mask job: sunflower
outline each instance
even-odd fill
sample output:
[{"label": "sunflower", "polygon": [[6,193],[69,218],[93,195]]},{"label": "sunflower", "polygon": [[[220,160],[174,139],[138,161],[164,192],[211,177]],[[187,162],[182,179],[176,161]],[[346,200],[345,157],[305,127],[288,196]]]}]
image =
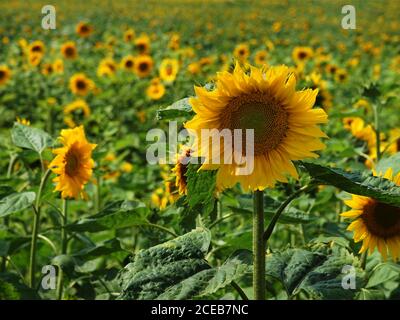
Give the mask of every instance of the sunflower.
[{"label": "sunflower", "polygon": [[97,71],[97,75],[100,76],[110,76],[114,75],[117,69],[117,66],[115,62],[112,58],[105,58],[100,61]]},{"label": "sunflower", "polygon": [[172,50],[176,50],[179,49],[180,45],[180,36],[177,34],[173,34],[170,39],[169,42],[168,47],[172,49]]},{"label": "sunflower", "polygon": [[187,177],[186,179],[187,166],[190,160],[191,150],[190,148],[185,148],[181,154],[177,156],[177,162],[175,166],[172,170],[176,177],[175,182],[175,186],[178,188],[179,194],[184,195],[182,194],[187,194]]},{"label": "sunflower", "polygon": [[128,71],[132,71],[133,73],[135,64],[135,59],[132,55],[128,55],[128,56],[123,57],[121,61],[121,68],[122,68]]},{"label": "sunflower", "polygon": [[150,50],[150,38],[146,35],[141,35],[140,37],[135,40],[135,46],[137,50],[138,50],[140,54],[148,54]]},{"label": "sunflower", "polygon": [[82,73],[79,73],[72,76],[69,81],[69,85],[71,90],[74,94],[82,96],[87,95],[93,88],[94,90],[94,85],[93,81],[86,77],[86,75]]},{"label": "sunflower", "polygon": [[65,59],[76,59],[78,55],[78,54],[75,42],[70,41],[65,43],[61,46],[61,52]]},{"label": "sunflower", "polygon": [[76,127],[76,124],[73,119],[72,114],[74,112],[78,110],[82,112],[85,118],[89,117],[91,112],[90,108],[86,102],[87,101],[81,100],[83,99],[79,99],[65,106],[63,111],[64,113],[64,121],[70,128]]},{"label": "sunflower", "polygon": [[41,62],[43,55],[40,53],[29,52],[28,59],[29,64],[34,67],[39,65]]},{"label": "sunflower", "polygon": [[93,31],[93,27],[89,24],[85,22],[80,22],[76,27],[76,32],[79,36],[83,37],[87,37],[91,35]]},{"label": "sunflower", "polygon": [[259,66],[262,66],[266,64],[266,60],[268,55],[268,52],[265,50],[259,50],[261,51],[257,51],[254,58],[255,64]]},{"label": "sunflower", "polygon": [[398,128],[394,129],[392,129],[389,133],[389,145],[387,146],[387,150],[389,153],[390,154],[394,154],[398,152],[400,152],[400,129]]},{"label": "sunflower", "polygon": [[135,67],[135,72],[140,78],[148,76],[151,72],[153,67],[153,60],[150,56],[146,55],[141,55],[135,58],[135,62],[134,69]]},{"label": "sunflower", "polygon": [[0,65],[0,85],[2,85],[6,84],[11,77],[11,73],[10,69],[6,66],[4,65]]},{"label": "sunflower", "polygon": [[[200,137],[200,130],[205,129],[243,129],[254,129],[254,158],[236,150],[230,154],[224,155],[224,148],[215,151],[209,138],[205,149],[197,147],[206,144],[197,138],[193,156],[206,157],[201,169],[218,169],[217,178],[217,188],[222,189],[226,187],[230,187],[239,182],[245,190],[261,190],[265,188],[274,186],[276,181],[287,182],[285,172],[297,179],[298,175],[292,161],[310,157],[314,158],[319,156],[312,151],[322,150],[325,146],[318,139],[327,136],[319,129],[318,124],[327,123],[327,116],[323,109],[312,109],[317,95],[318,91],[309,89],[301,91],[295,91],[296,80],[295,76],[289,72],[289,68],[285,66],[272,67],[268,69],[260,69],[250,66],[250,70],[246,73],[237,63],[232,74],[227,72],[217,73],[216,82],[216,88],[211,91],[201,87],[194,87],[197,97],[191,98],[190,102],[196,114],[194,118],[185,125],[187,129],[195,131],[196,137]],[[237,175],[236,171],[240,166],[235,162],[236,156],[240,158],[239,162],[254,163],[254,169],[249,175]],[[215,155],[224,162],[225,156],[231,161],[220,164],[211,164]],[[242,134],[242,150],[246,149],[246,137]],[[206,155],[211,147],[211,159]]]},{"label": "sunflower", "polygon": [[198,74],[201,70],[200,64],[196,62],[192,62],[194,63],[190,63],[187,67],[187,71],[191,74]]},{"label": "sunflower", "polygon": [[160,76],[161,79],[168,82],[173,82],[176,78],[176,76],[179,70],[179,63],[177,59],[164,59],[161,63],[159,70]]},{"label": "sunflower", "polygon": [[335,77],[336,81],[337,81],[341,83],[346,82],[347,78],[348,78],[348,74],[346,70],[344,69],[338,69],[335,73]]},{"label": "sunflower", "polygon": [[133,40],[135,36],[135,32],[134,30],[130,28],[131,29],[126,30],[124,33],[124,41],[129,43],[129,42],[133,41]]},{"label": "sunflower", "polygon": [[43,42],[39,40],[32,42],[29,47],[29,53],[32,54],[37,54],[44,55],[45,51],[45,46]]},{"label": "sunflower", "polygon": [[241,62],[245,62],[249,56],[250,54],[249,46],[246,44],[238,44],[234,50],[234,56],[237,60]]},{"label": "sunflower", "polygon": [[164,95],[166,91],[165,87],[158,79],[154,79],[146,91],[146,95],[151,99],[153,100],[157,100],[161,99]]},{"label": "sunflower", "polygon": [[53,62],[52,66],[55,73],[59,73],[60,74],[64,72],[64,63],[62,59],[57,59]]},{"label": "sunflower", "polygon": [[30,126],[31,122],[30,124],[30,120],[24,118],[16,117],[16,121],[21,124],[26,126]]},{"label": "sunflower", "polygon": [[53,65],[50,63],[44,63],[41,72],[44,75],[51,75],[54,71]]},{"label": "sunflower", "polygon": [[56,183],[55,191],[61,191],[62,198],[78,198],[79,194],[83,191],[84,186],[90,179],[94,165],[94,162],[92,158],[92,150],[97,146],[88,142],[86,138],[83,126],[72,129],[65,129],[61,131],[60,137],[60,141],[63,145],[63,147],[52,150],[56,156],[49,165],[49,168],[58,176],[52,180]]},{"label": "sunflower", "polygon": [[371,147],[375,145],[376,141],[376,134],[374,130],[370,124],[366,126],[364,121],[362,118],[356,117],[344,117],[343,120],[344,127],[349,131],[350,131],[353,136],[360,140],[366,141],[369,147]]},{"label": "sunflower", "polygon": [[332,74],[330,75],[335,75],[336,73],[339,69],[336,65],[332,64],[327,64],[325,68],[327,73]]},{"label": "sunflower", "polygon": [[[344,202],[352,209],[340,215],[346,218],[355,219],[346,229],[354,232],[353,239],[357,242],[362,241],[363,243],[359,253],[369,250],[370,255],[376,247],[386,261],[388,250],[391,254],[394,261],[400,257],[400,207],[395,206],[384,203],[372,198],[356,195],[352,195],[352,199]],[[391,181],[400,186],[400,173],[394,177],[392,169],[388,169],[383,177]]]},{"label": "sunflower", "polygon": [[292,56],[293,60],[297,63],[301,63],[306,61],[310,59],[313,55],[313,49],[309,47],[295,47],[292,52]]}]

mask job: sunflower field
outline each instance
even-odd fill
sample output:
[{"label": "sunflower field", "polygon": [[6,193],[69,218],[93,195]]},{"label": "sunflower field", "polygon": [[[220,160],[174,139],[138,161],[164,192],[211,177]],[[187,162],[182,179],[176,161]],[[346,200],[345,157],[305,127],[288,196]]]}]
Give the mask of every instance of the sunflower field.
[{"label": "sunflower field", "polygon": [[141,1],[13,0],[0,3],[0,300],[353,300],[400,299],[400,1],[336,1],[256,0],[153,0]]}]

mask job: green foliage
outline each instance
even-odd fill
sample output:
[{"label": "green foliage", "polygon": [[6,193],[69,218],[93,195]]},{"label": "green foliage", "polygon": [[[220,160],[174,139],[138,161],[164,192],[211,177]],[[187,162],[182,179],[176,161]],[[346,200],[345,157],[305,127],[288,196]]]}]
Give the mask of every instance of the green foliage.
[{"label": "green foliage", "polygon": [[18,123],[14,123],[14,126],[11,132],[12,138],[13,143],[18,147],[27,149],[35,151],[40,154],[48,147],[53,144],[53,140],[51,136],[45,132],[43,130],[28,126]]},{"label": "green foliage", "polygon": [[191,105],[189,101],[190,98],[184,98],[163,109],[158,110],[157,114],[157,118],[160,120],[168,120],[175,119],[180,117],[184,117],[188,118],[193,115],[193,113]]},{"label": "green foliage", "polygon": [[0,217],[3,217],[23,210],[32,205],[35,200],[36,194],[33,192],[22,192],[20,193],[15,193],[8,195],[0,200]]}]

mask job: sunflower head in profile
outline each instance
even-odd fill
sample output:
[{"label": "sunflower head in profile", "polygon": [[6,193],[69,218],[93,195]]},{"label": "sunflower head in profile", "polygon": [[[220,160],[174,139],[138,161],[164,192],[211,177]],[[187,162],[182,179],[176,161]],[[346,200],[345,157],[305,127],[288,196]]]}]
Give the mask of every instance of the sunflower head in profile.
[{"label": "sunflower head in profile", "polygon": [[173,82],[176,78],[177,74],[179,70],[179,61],[176,59],[164,59],[161,63],[159,70],[160,76],[161,79],[168,82]]},{"label": "sunflower head in profile", "polygon": [[88,23],[84,22],[80,22],[76,27],[76,32],[79,36],[83,37],[87,37],[91,35],[93,32],[93,27]]},{"label": "sunflower head in profile", "polygon": [[124,33],[123,37],[125,42],[132,42],[135,37],[135,32],[134,30],[130,28],[131,29],[127,29]]},{"label": "sunflower head in profile", "polygon": [[94,89],[94,85],[93,81],[86,77],[86,75],[82,73],[79,73],[72,76],[69,81],[69,85],[72,92],[77,95],[83,96],[87,95],[90,91]]},{"label": "sunflower head in profile", "polygon": [[[389,251],[394,261],[400,257],[400,207],[384,203],[372,198],[356,195],[352,195],[352,200],[345,200],[345,204],[349,206],[351,210],[341,214],[342,217],[353,219],[352,223],[348,226],[347,230],[354,232],[353,239],[357,242],[362,241],[362,246],[359,253],[364,252],[368,250],[370,255],[376,247],[386,261]],[[400,173],[394,176],[392,169],[388,169],[383,177],[391,181],[400,186]]]},{"label": "sunflower head in profile", "polygon": [[234,56],[237,60],[241,62],[245,62],[249,56],[250,54],[249,46],[246,44],[240,44],[236,46],[234,50]]},{"label": "sunflower head in profile", "polygon": [[113,59],[111,58],[105,58],[100,61],[97,71],[97,75],[100,76],[110,76],[114,75],[117,69],[117,65]]},{"label": "sunflower head in profile", "polygon": [[142,35],[136,39],[135,42],[135,46],[139,53],[142,54],[148,54],[150,51],[150,38],[146,35]]},{"label": "sunflower head in profile", "polygon": [[165,87],[158,78],[156,78],[152,80],[150,86],[148,87],[146,91],[146,95],[152,100],[158,100],[162,98],[165,94],[166,90]]},{"label": "sunflower head in profile", "polygon": [[[325,147],[319,138],[327,136],[319,129],[318,124],[327,123],[327,116],[323,109],[313,109],[318,90],[309,90],[295,91],[296,79],[286,66],[272,67],[268,69],[260,69],[250,66],[246,72],[237,63],[232,73],[226,72],[217,73],[215,90],[208,90],[202,87],[195,87],[196,96],[190,100],[193,109],[196,114],[194,118],[185,124],[185,127],[195,133],[194,156],[204,157],[204,162],[200,169],[218,169],[217,178],[217,188],[221,190],[232,186],[239,182],[245,190],[262,190],[267,187],[272,187],[278,181],[287,182],[286,172],[297,179],[298,175],[292,161],[307,158],[314,158],[319,156],[313,151],[321,150]],[[219,148],[215,146],[213,139],[201,140],[203,129],[216,129],[219,133],[225,130],[224,139],[228,134],[227,141],[241,140],[241,148],[225,148],[225,141]],[[254,155],[247,154],[247,143],[246,132],[247,128],[254,131]],[[254,163],[254,170],[246,174],[236,174],[242,163]],[[242,129],[239,138],[234,136],[235,129]],[[216,163],[215,159],[221,162]]]},{"label": "sunflower head in profile", "polygon": [[135,58],[135,63],[134,67],[135,69],[135,73],[141,78],[148,76],[151,72],[153,68],[153,60],[150,56],[146,55],[142,55]]},{"label": "sunflower head in profile", "polygon": [[130,55],[123,57],[121,61],[121,68],[125,69],[124,70],[133,72],[135,69],[135,57],[131,55]]},{"label": "sunflower head in profile", "polygon": [[28,61],[31,66],[35,67],[39,65],[41,63],[43,55],[40,53],[29,52],[28,57]]},{"label": "sunflower head in profile", "polygon": [[190,160],[191,153],[191,149],[189,148],[184,148],[182,152],[178,155],[177,160],[177,162],[175,166],[172,170],[176,177],[175,180],[175,185],[178,189],[179,194],[182,195],[187,194],[187,176],[186,178],[187,167]]},{"label": "sunflower head in profile", "polygon": [[10,69],[6,66],[2,65],[0,65],[0,86],[6,84],[11,77],[11,73]]},{"label": "sunflower head in profile", "polygon": [[78,53],[75,42],[70,41],[65,43],[61,46],[61,52],[64,58],[73,60],[73,59],[77,59]]},{"label": "sunflower head in profile", "polygon": [[84,186],[89,180],[91,177],[94,165],[94,162],[92,158],[92,152],[96,145],[88,142],[86,138],[83,126],[72,129],[66,129],[62,130],[59,139],[63,146],[52,151],[56,156],[49,165],[49,167],[57,176],[53,180],[56,184],[55,191],[60,191],[62,198],[77,198],[82,193]]},{"label": "sunflower head in profile", "polygon": [[297,63],[303,63],[310,59],[313,55],[313,49],[309,47],[296,47],[293,49],[292,56],[293,60]]},{"label": "sunflower head in profile", "polygon": [[32,54],[37,54],[44,55],[45,51],[45,46],[43,42],[39,40],[32,42],[29,47],[29,53]]}]

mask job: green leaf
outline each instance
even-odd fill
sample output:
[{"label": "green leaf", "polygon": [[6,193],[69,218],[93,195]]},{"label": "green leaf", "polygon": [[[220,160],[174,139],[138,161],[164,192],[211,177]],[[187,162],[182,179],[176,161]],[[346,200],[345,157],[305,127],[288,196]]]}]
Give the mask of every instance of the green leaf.
[{"label": "green leaf", "polygon": [[209,214],[213,211],[215,203],[215,198],[214,196],[216,184],[216,170],[204,170],[198,171],[200,165],[196,164],[189,163],[187,167],[186,175],[187,179],[187,200],[190,208],[194,208],[200,204],[202,208],[202,212],[206,215]]},{"label": "green leaf", "polygon": [[372,288],[389,281],[396,280],[400,279],[400,266],[393,264],[387,263],[383,263],[378,265],[374,268],[374,269],[368,280],[368,282],[365,288]]},{"label": "green leaf", "polygon": [[123,250],[120,245],[120,241],[116,239],[110,239],[112,240],[108,240],[101,244],[92,247],[88,247],[77,252],[72,255],[74,257],[78,257],[86,260],[95,258],[100,256],[104,256],[118,252]]},{"label": "green leaf", "polygon": [[382,202],[396,206],[400,206],[400,187],[391,181],[380,177],[376,177],[369,173],[351,172],[346,172],[342,169],[325,167],[317,164],[302,162],[303,165],[314,179],[319,182],[334,186],[350,193],[370,197]]},{"label": "green leaf", "polygon": [[169,300],[178,300],[189,299],[194,297],[198,298],[212,294],[225,287],[234,281],[240,278],[251,271],[252,259],[252,253],[247,250],[240,250],[235,252],[219,267],[201,271],[192,276],[169,288],[156,299]]},{"label": "green leaf", "polygon": [[179,117],[188,117],[192,115],[193,114],[191,104],[190,106],[189,99],[191,98],[186,98],[179,100],[166,108],[157,111],[157,118],[160,120],[166,120],[175,119]]},{"label": "green leaf", "polygon": [[5,197],[0,200],[0,217],[3,217],[13,213],[21,211],[30,206],[34,202],[36,195],[34,192],[23,192],[19,193],[14,193]]},{"label": "green leaf", "polygon": [[[303,249],[287,249],[285,251],[267,255],[266,260],[266,274],[280,280],[284,286],[288,296],[293,296],[304,290],[314,298],[323,299],[351,299],[358,290],[344,289],[342,286],[342,280],[345,274],[341,272],[344,265],[352,265],[357,269],[358,263],[353,256],[345,251],[339,251],[337,249],[334,253],[328,254],[321,252],[315,252]],[[361,271],[357,275],[363,274]],[[361,280],[356,282],[358,284]]]},{"label": "green leaf", "polygon": [[11,132],[12,140],[15,145],[19,147],[28,149],[33,150],[40,154],[48,147],[53,144],[53,140],[51,136],[42,130],[28,126],[23,125],[19,123],[14,123],[14,126]]},{"label": "green leaf", "polygon": [[361,290],[357,296],[357,299],[360,300],[382,300],[386,298],[384,292],[381,290],[376,290],[361,288]]},{"label": "green leaf", "polygon": [[400,152],[398,152],[390,157],[381,159],[376,166],[375,170],[379,173],[385,173],[389,168],[393,168],[393,173],[396,174],[400,172]]},{"label": "green leaf", "polygon": [[145,250],[141,250],[134,258],[133,262],[128,264],[120,273],[120,284],[122,292],[119,298],[124,300],[139,299],[155,299],[169,288],[199,272],[210,268],[208,264],[204,259],[209,247],[211,240],[211,235],[209,231],[203,228],[198,228],[184,235],[169,241]]},{"label": "green leaf", "polygon": [[20,278],[16,274],[12,273],[2,273],[0,276],[0,300],[33,300],[40,299],[35,290],[32,289],[22,282]]},{"label": "green leaf", "polygon": [[135,201],[117,201],[110,204],[103,210],[97,214],[90,217],[84,218],[66,226],[66,229],[70,231],[83,232],[96,232],[106,230],[115,229],[133,226],[145,225],[149,223],[145,216],[148,210],[143,203]]}]

